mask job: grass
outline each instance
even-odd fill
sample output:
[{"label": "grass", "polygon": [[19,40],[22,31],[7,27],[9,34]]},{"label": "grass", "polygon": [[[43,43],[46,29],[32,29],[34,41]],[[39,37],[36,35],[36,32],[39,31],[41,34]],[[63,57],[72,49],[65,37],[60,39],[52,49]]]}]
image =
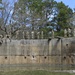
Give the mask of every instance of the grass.
[{"label": "grass", "polygon": [[71,73],[63,72],[52,72],[39,70],[35,70],[37,71],[14,71],[4,72],[0,72],[0,75],[75,75],[75,74]]}]

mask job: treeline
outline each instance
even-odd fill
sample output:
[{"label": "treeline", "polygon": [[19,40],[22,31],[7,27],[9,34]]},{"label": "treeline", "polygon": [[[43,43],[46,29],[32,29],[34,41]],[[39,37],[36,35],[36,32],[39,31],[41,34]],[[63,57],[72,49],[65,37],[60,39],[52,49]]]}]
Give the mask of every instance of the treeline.
[{"label": "treeline", "polygon": [[18,1],[14,3],[14,7],[10,6],[10,8],[8,2],[2,3],[2,9],[0,9],[1,14],[0,19],[0,29],[1,33],[9,34],[10,32],[13,35],[15,35],[15,33],[17,30],[30,31],[43,31],[45,34],[45,36],[51,34],[51,31],[54,30],[55,32],[55,36],[60,35],[58,36],[63,36],[64,32],[63,34],[65,27],[66,29],[70,28],[73,28],[74,26],[73,24],[74,20],[73,22],[74,18],[72,21],[73,14],[74,14],[72,9],[71,8],[67,6],[62,2],[57,3],[55,0],[18,0]]}]

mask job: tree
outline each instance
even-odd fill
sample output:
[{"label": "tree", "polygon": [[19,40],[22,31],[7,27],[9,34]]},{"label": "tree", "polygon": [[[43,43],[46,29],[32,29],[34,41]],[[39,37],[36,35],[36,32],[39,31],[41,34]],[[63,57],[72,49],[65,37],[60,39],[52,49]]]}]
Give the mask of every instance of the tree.
[{"label": "tree", "polygon": [[16,26],[19,27],[21,28],[19,29],[24,28],[25,28],[25,31],[27,29],[28,30],[27,28],[29,28],[29,30],[37,30],[38,32],[38,30],[41,31],[42,30],[46,32],[46,34],[49,30],[51,25],[51,20],[49,19],[52,19],[51,14],[52,16],[54,12],[55,14],[54,9],[56,5],[56,2],[53,0],[19,0],[16,4],[15,2],[14,12],[12,17],[13,21],[13,24],[17,23],[15,24],[20,26]]},{"label": "tree", "polygon": [[0,3],[2,3],[2,0],[0,0]]},{"label": "tree", "polygon": [[68,21],[71,28],[74,28],[75,26],[75,11],[72,16]]},{"label": "tree", "polygon": [[[56,1],[52,0],[18,0],[14,5],[14,9],[13,7],[12,10],[10,6],[9,11],[7,11],[9,4],[10,3],[5,2],[3,5],[3,9],[1,11],[2,15],[0,21],[1,19],[0,24],[1,22],[0,27],[0,29],[6,33],[7,34],[9,33],[9,29],[13,35],[17,30],[23,30],[21,31],[27,30],[31,31],[32,30],[39,31],[43,30],[45,33],[46,35],[51,29],[52,31],[52,29],[57,31],[60,32],[61,30],[70,26],[69,23],[69,19],[72,15],[73,11],[72,13],[72,9],[71,9],[62,2],[57,3]],[[13,14],[10,13],[12,12]],[[10,16],[11,14],[11,18]]]},{"label": "tree", "polygon": [[62,2],[58,3],[57,7],[58,11],[57,18],[57,24],[60,28],[61,29],[59,30],[64,29],[69,27],[68,19],[71,18],[71,17],[73,13],[72,9],[67,6]]},{"label": "tree", "polygon": [[[9,2],[3,2],[1,5],[2,9],[1,7],[0,14],[1,14],[0,17],[0,30],[2,33],[0,34],[5,34],[3,33],[8,34],[9,30],[7,32],[7,27],[9,26],[7,26],[10,19],[9,19],[12,11],[12,7],[9,7]],[[8,11],[8,9],[9,9],[9,10]]]},{"label": "tree", "polygon": [[56,30],[57,31],[56,34],[57,35],[63,36],[64,32],[63,30],[66,28],[70,27],[71,25],[70,26],[69,22],[70,24],[69,19],[72,17],[73,13],[72,9],[67,6],[62,2],[58,2],[60,3],[57,3],[56,9],[56,13],[54,19],[52,21],[54,22]]}]

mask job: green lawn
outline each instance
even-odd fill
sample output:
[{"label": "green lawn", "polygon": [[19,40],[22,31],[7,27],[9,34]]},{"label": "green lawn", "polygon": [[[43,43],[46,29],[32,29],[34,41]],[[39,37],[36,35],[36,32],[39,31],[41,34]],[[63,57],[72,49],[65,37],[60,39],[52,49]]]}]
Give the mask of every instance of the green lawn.
[{"label": "green lawn", "polygon": [[39,70],[41,71],[16,71],[4,72],[0,72],[0,75],[75,75],[75,74],[69,73],[58,72],[54,72],[44,71]]}]

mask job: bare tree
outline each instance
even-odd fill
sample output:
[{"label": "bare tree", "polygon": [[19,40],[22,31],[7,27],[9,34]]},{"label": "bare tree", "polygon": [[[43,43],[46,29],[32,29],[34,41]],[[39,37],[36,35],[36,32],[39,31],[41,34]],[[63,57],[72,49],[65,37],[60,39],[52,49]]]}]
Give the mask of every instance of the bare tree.
[{"label": "bare tree", "polygon": [[4,2],[1,4],[1,8],[0,13],[1,14],[0,19],[0,31],[4,32],[0,34],[6,33],[4,34],[8,34],[8,32],[9,32],[7,28],[10,23],[10,21],[9,23],[12,13],[13,7],[9,5],[11,4],[8,2]]}]

